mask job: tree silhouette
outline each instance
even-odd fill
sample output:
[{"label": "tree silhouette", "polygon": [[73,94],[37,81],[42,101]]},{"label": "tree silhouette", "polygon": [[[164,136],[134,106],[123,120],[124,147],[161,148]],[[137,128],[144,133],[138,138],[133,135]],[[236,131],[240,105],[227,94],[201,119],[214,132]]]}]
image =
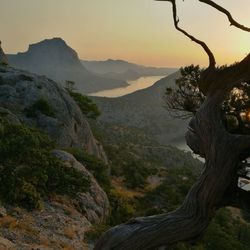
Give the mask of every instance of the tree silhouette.
[{"label": "tree silhouette", "polygon": [[[244,162],[250,155],[250,138],[249,134],[250,116],[249,98],[250,72],[250,55],[246,56],[241,62],[227,67],[217,68],[215,58],[212,52],[206,44],[179,27],[179,19],[177,15],[176,0],[155,0],[158,1],[166,1],[171,3],[175,28],[193,41],[201,46],[208,56],[209,62],[209,66],[201,72],[197,86],[199,90],[204,96],[204,100],[199,109],[195,111],[186,133],[186,142],[191,149],[205,159],[205,167],[203,172],[198,180],[193,186],[189,192],[180,208],[170,213],[133,219],[126,223],[117,226],[111,229],[103,235],[95,246],[95,250],[106,250],[110,249],[121,250],[141,250],[156,249],[164,245],[167,249],[172,245],[181,241],[195,241],[204,232],[213,216],[216,209],[227,205],[234,206],[241,208],[250,203],[249,194],[238,186],[238,180],[242,175],[246,178],[246,170]],[[249,33],[250,29],[238,23],[227,10],[210,0],[197,0],[206,4],[226,15],[231,25]],[[228,122],[224,115],[235,115],[230,113],[239,114],[243,127],[232,131],[226,126]],[[231,98],[233,93],[240,94],[244,97],[245,101],[238,98]]]}]

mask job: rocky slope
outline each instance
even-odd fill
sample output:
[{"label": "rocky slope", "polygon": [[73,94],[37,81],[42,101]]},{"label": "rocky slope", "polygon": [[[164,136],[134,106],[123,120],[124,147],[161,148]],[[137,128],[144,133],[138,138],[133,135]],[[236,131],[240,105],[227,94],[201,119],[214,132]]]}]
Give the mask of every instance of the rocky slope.
[{"label": "rocky slope", "polygon": [[157,82],[152,86],[146,89],[137,91],[128,95],[116,98],[91,97],[98,105],[101,111],[100,122],[100,126],[119,126],[125,128],[136,128],[141,130],[151,137],[158,141],[158,143],[165,145],[184,141],[184,135],[188,121],[175,119],[171,117],[165,107],[165,104],[163,99],[166,87],[169,86],[173,86],[178,73],[173,74],[164,78]]},{"label": "rocky slope", "polygon": [[1,47],[1,40],[0,43],[0,66],[2,64],[3,65],[7,65],[8,64],[8,60],[7,57],[3,51]]},{"label": "rocky slope", "polygon": [[64,88],[55,82],[43,76],[39,76],[9,67],[0,66],[0,106],[2,109],[1,113],[14,113],[21,122],[31,126],[37,127],[47,132],[50,136],[56,140],[59,146],[64,147],[73,147],[71,146],[82,148],[88,152],[106,161],[106,157],[102,148],[92,134],[89,124],[74,101],[64,89]]},{"label": "rocky slope", "polygon": [[[28,210],[18,207],[11,203],[0,204],[0,249],[15,249],[19,250],[38,249],[74,249],[79,250],[91,248],[86,245],[85,237],[85,233],[94,224],[102,223],[107,217],[109,213],[109,202],[106,194],[89,171],[69,153],[61,150],[55,150],[51,153],[60,160],[65,168],[72,168],[89,181],[89,187],[83,192],[78,192],[74,196],[70,196],[65,193],[60,193],[52,192],[49,196],[42,199],[42,206],[38,209],[32,210]],[[1,123],[3,121],[8,122],[5,124],[25,124],[31,127],[38,128],[47,133],[56,140],[58,148],[76,147],[106,162],[107,158],[101,146],[94,137],[87,120],[77,105],[64,88],[55,82],[43,76],[39,76],[20,70],[15,69],[10,67],[5,63],[0,65],[0,128],[4,128]],[[1,58],[6,58],[3,51],[0,50]],[[0,164],[0,171],[6,166]],[[16,168],[23,166],[19,164]],[[2,163],[4,160],[0,159]]]},{"label": "rocky slope", "polygon": [[76,88],[80,91],[84,93],[88,93],[106,89],[111,89],[117,87],[125,86],[128,84],[123,81],[103,78],[92,73],[87,70],[81,63],[76,52],[66,44],[66,42],[60,38],[54,38],[52,39],[47,39],[38,43],[30,45],[27,52],[21,53],[14,55],[8,55],[9,62],[11,66],[38,74],[46,75],[48,77],[56,81],[59,81],[63,83],[68,80],[76,82]]}]

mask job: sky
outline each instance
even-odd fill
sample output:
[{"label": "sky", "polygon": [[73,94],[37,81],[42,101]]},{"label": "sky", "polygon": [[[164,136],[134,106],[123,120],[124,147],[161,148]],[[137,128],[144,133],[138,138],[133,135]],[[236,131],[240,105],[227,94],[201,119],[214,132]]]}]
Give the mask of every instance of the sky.
[{"label": "sky", "polygon": [[[174,29],[171,8],[171,4],[167,2],[157,2],[153,0],[0,0],[0,38],[4,52],[13,54],[26,51],[29,44],[38,42],[45,39],[56,37],[61,37],[76,51],[81,59],[90,60],[122,59],[145,65],[176,67],[188,65],[192,63],[206,66],[208,62],[207,56],[199,46]],[[199,39],[204,40],[215,54],[218,65],[229,64],[240,60],[250,52],[250,34],[230,26],[225,16],[209,6],[194,0],[178,0],[178,15],[180,19],[180,26],[184,28]],[[250,0],[214,0],[215,2],[224,6],[231,12],[235,19],[245,25],[250,27],[250,18],[249,14]]]}]

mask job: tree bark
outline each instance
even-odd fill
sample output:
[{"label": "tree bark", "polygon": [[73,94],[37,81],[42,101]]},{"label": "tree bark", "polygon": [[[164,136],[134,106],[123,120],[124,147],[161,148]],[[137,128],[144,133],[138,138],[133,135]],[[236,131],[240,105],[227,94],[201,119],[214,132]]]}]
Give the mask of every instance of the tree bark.
[{"label": "tree bark", "polygon": [[239,146],[239,141],[244,140],[240,136],[229,134],[225,129],[222,123],[221,114],[221,104],[231,88],[229,85],[225,87],[217,89],[208,95],[205,102],[190,123],[189,129],[186,135],[186,139],[188,144],[192,149],[205,157],[205,169],[198,181],[191,189],[180,208],[173,212],[149,217],[133,219],[127,223],[113,228],[103,235],[97,244],[94,250],[128,250],[140,250],[155,249],[162,246],[170,246],[181,241],[188,241],[193,240],[201,235],[208,225],[216,209],[224,204],[223,200],[229,200],[224,195],[234,195],[228,191],[232,185],[238,185],[235,179],[241,151],[245,149],[250,141]]},{"label": "tree bark", "polygon": [[[158,1],[171,1],[175,28],[193,41],[200,45],[208,55],[209,61],[209,67],[202,73],[199,85],[199,89],[206,95],[206,99],[204,103],[190,123],[186,136],[186,140],[189,147],[196,153],[205,158],[205,169],[199,179],[189,192],[180,208],[173,212],[154,216],[133,219],[126,223],[117,226],[111,229],[102,236],[95,246],[94,250],[145,250],[156,249],[162,246],[168,247],[180,241],[192,241],[199,237],[207,227],[216,209],[222,206],[234,204],[233,205],[240,206],[249,203],[249,196],[243,191],[238,189],[238,182],[237,169],[240,161],[250,156],[250,135],[237,135],[228,133],[223,125],[221,110],[221,105],[232,88],[244,82],[250,82],[250,55],[237,64],[221,69],[215,67],[215,59],[212,53],[205,43],[197,39],[178,26],[179,22],[177,15],[176,4],[176,0],[155,0]],[[250,29],[236,22],[228,11],[210,0],[198,0],[207,4],[226,15],[232,25],[245,31],[250,31]]]}]

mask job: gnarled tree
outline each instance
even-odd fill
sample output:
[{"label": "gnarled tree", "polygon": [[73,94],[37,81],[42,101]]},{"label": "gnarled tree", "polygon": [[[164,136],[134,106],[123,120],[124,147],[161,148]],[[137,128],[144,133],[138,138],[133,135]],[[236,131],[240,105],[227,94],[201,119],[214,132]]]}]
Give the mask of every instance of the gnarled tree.
[{"label": "gnarled tree", "polygon": [[[135,218],[124,224],[119,225],[111,229],[103,235],[95,246],[95,250],[139,250],[156,249],[162,246],[168,247],[180,241],[193,241],[199,237],[207,227],[216,209],[228,205],[241,207],[245,204],[249,204],[250,198],[246,192],[238,187],[238,182],[239,176],[247,178],[246,171],[241,163],[250,156],[250,137],[249,133],[250,117],[249,97],[250,81],[250,54],[240,62],[231,66],[217,69],[215,57],[206,44],[179,27],[179,20],[177,16],[176,0],[156,0],[159,1],[167,1],[171,3],[175,28],[203,48],[209,59],[209,67],[202,71],[198,83],[198,87],[205,97],[201,106],[195,114],[190,123],[186,135],[186,142],[191,149],[205,159],[205,170],[189,192],[180,208],[170,213],[147,217]],[[227,16],[230,24],[249,33],[250,29],[238,23],[227,10],[210,0],[197,0],[214,8]],[[238,114],[242,123],[241,128],[231,133],[225,125],[225,115],[231,115],[230,111]],[[241,106],[237,111],[234,106],[237,101],[234,96],[243,92]]]}]

